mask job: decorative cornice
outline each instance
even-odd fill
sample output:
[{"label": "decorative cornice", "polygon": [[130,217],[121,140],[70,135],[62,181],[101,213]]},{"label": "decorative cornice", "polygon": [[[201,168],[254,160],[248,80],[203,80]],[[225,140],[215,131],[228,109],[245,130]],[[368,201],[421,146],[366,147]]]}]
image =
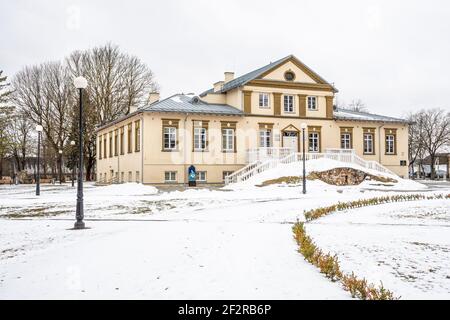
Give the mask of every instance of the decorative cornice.
[{"label": "decorative cornice", "polygon": [[246,86],[268,87],[271,88],[294,89],[305,90],[326,91],[334,93],[338,91],[328,84],[309,83],[297,82],[289,82],[285,81],[271,80],[256,79],[247,83]]}]

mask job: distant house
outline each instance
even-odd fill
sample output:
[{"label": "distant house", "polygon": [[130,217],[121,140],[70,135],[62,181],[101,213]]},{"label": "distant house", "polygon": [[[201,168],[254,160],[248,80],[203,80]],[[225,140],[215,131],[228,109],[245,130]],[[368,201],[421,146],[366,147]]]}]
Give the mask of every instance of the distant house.
[{"label": "distant house", "polygon": [[198,96],[179,94],[160,100],[157,93],[150,95],[149,104],[97,129],[97,179],[101,181],[136,182],[152,184],[177,183],[187,183],[187,168],[193,164],[197,170],[197,180],[204,183],[221,183],[234,172],[238,174],[255,165],[260,156],[280,155],[289,156],[302,150],[303,146],[309,154],[319,154],[331,149],[352,151],[366,161],[377,162],[402,177],[408,177],[408,121],[392,117],[335,108],[333,102],[337,89],[294,56],[291,55],[235,78],[233,72],[225,72],[223,78]]},{"label": "distant house", "polygon": [[[436,177],[441,178],[450,178],[449,176],[450,170],[449,165],[450,167],[450,153],[437,153],[436,156],[434,165],[436,174]],[[425,158],[424,158],[422,162],[423,166],[423,170],[427,178],[431,176],[431,157],[429,156]]]}]

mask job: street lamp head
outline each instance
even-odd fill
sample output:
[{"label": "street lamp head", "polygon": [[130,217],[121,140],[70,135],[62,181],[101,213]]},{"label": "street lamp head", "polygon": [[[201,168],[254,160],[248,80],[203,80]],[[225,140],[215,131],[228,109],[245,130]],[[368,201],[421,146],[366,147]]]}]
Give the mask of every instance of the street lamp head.
[{"label": "street lamp head", "polygon": [[64,152],[61,150],[59,150],[58,153],[61,154]]},{"label": "street lamp head", "polygon": [[75,146],[76,142],[75,144],[75,141],[71,140],[73,141],[70,141],[70,145],[73,146]]},{"label": "street lamp head", "polygon": [[86,88],[88,84],[86,79],[84,77],[80,76],[74,79],[74,84],[77,89],[84,89]]},{"label": "street lamp head", "polygon": [[301,129],[306,129],[307,128],[307,124],[305,123],[301,123]]},{"label": "street lamp head", "polygon": [[38,132],[42,132],[43,130],[43,129],[42,125],[36,125],[36,131]]}]

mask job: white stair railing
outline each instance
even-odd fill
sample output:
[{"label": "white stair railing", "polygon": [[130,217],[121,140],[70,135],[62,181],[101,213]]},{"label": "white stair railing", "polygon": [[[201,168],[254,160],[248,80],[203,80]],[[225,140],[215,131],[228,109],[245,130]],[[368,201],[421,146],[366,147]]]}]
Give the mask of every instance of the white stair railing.
[{"label": "white stair railing", "polygon": [[[277,157],[262,161],[255,161],[230,175],[225,178],[225,184],[228,184],[247,180],[257,174],[276,167],[281,164],[286,164],[303,161],[303,153],[291,153],[283,157],[277,158]],[[323,158],[330,159],[346,163],[353,163],[365,168],[388,174],[397,175],[376,161],[367,161],[355,154],[354,150],[343,150],[344,152],[340,149],[327,149],[325,153],[305,153],[305,160],[313,160]]]}]

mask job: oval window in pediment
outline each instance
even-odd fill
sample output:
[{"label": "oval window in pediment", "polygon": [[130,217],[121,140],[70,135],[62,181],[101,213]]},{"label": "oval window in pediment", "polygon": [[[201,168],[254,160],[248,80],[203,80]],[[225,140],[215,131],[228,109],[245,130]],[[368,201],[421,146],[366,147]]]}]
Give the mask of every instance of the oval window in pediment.
[{"label": "oval window in pediment", "polygon": [[284,75],[285,79],[285,80],[290,81],[294,81],[295,77],[295,76],[294,72],[293,72],[289,70],[290,71],[286,71]]}]

